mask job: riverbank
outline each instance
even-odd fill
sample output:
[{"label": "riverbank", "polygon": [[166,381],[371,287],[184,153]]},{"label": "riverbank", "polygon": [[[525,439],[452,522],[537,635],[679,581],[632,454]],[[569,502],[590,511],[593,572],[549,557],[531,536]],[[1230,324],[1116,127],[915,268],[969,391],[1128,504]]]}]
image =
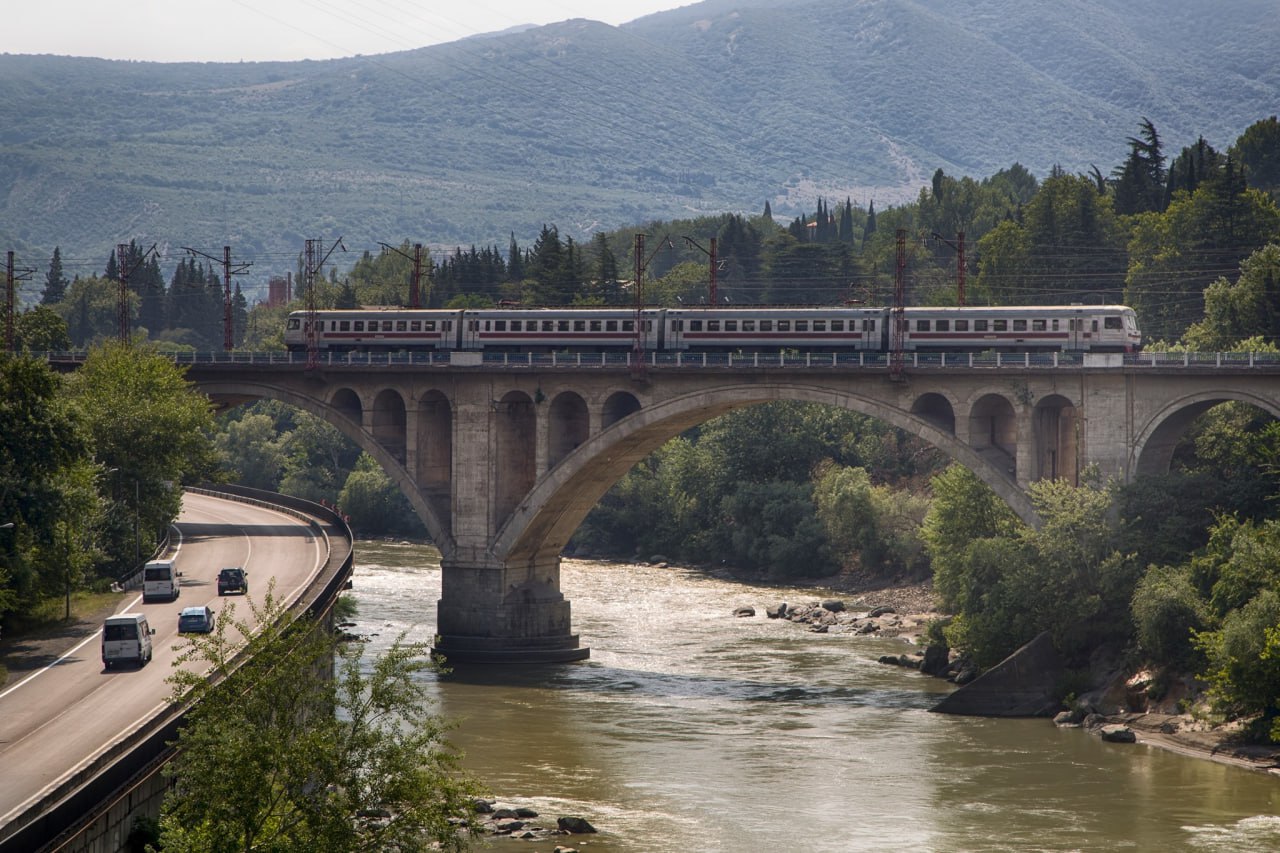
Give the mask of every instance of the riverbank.
[{"label": "riverbank", "polygon": [[[1280,776],[1280,745],[1250,744],[1241,741],[1242,726],[1238,723],[1212,725],[1190,714],[1167,713],[1156,710],[1129,711],[1123,708],[1133,698],[1122,689],[1099,692],[1104,702],[1100,714],[1094,715],[1086,726],[1097,736],[1104,725],[1123,725],[1133,732],[1135,742],[1189,756]],[[847,573],[828,577],[786,580],[788,586],[841,595],[846,607],[854,611],[869,611],[883,607],[890,608],[896,616],[897,626],[876,632],[882,636],[899,636],[915,644],[922,644],[921,634],[929,621],[945,616],[936,606],[931,580],[881,579]],[[725,571],[721,576],[726,579],[743,580]],[[1120,680],[1122,684],[1132,681],[1131,677]],[[1199,697],[1191,695],[1192,704]]]}]

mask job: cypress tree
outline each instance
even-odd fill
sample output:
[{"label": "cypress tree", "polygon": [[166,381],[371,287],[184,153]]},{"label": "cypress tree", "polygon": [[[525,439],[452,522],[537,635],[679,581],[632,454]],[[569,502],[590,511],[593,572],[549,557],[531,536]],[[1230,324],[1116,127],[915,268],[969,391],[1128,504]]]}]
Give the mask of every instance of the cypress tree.
[{"label": "cypress tree", "polygon": [[63,272],[60,251],[60,247],[55,246],[46,277],[45,287],[42,296],[41,303],[46,305],[61,303],[65,297],[66,289],[68,283]]}]

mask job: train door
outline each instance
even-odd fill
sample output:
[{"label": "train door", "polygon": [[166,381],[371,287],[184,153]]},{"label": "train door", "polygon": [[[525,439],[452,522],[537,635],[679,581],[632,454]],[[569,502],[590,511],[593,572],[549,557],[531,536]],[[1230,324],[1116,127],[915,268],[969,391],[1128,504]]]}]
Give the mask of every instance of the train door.
[{"label": "train door", "polygon": [[1066,350],[1077,351],[1083,349],[1083,337],[1082,333],[1086,321],[1082,313],[1077,312],[1075,315],[1068,318],[1069,328]]}]

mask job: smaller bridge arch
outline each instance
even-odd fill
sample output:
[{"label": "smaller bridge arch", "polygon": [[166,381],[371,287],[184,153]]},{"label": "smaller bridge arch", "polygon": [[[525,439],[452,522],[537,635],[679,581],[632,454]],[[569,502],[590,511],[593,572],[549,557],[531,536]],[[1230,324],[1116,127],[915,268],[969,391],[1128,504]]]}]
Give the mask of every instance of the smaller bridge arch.
[{"label": "smaller bridge arch", "polygon": [[1168,473],[1176,447],[1197,418],[1218,405],[1229,402],[1245,403],[1280,418],[1280,402],[1260,394],[1226,388],[1220,388],[1182,395],[1167,401],[1143,424],[1134,442],[1130,456],[1130,469],[1138,476],[1150,476]]}]

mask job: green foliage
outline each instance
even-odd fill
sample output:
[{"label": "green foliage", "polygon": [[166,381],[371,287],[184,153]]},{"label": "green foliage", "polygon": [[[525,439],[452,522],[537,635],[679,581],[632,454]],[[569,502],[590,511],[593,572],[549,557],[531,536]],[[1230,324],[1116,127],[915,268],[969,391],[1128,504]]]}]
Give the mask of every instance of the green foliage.
[{"label": "green foliage", "polygon": [[18,315],[15,324],[15,346],[17,350],[32,352],[65,351],[72,347],[65,320],[51,307],[40,304]]},{"label": "green foliage", "polygon": [[[1241,262],[1239,275],[1234,283],[1222,277],[1213,281],[1204,292],[1205,310],[1203,320],[1189,326],[1184,338],[1193,351],[1209,352],[1232,351],[1276,351],[1276,345],[1280,340],[1280,243],[1271,242]],[[1245,344],[1249,339],[1260,339],[1262,346]]]},{"label": "green foliage", "polygon": [[177,741],[177,757],[165,770],[178,781],[165,801],[161,824],[165,851],[370,851],[424,849],[462,850],[466,842],[457,827],[468,814],[478,786],[459,771],[458,756],[446,740],[448,725],[432,713],[422,682],[435,670],[425,647],[398,642],[377,660],[362,661],[358,647],[340,647],[331,633],[305,619],[290,623],[273,595],[253,611],[260,628],[235,617],[233,604],[225,605],[213,634],[186,639],[179,661],[190,665],[171,676],[175,697],[197,700]]},{"label": "green foliage", "polygon": [[1280,667],[1277,662],[1280,651],[1280,593],[1271,588],[1263,591],[1242,607],[1227,614],[1219,630],[1195,634],[1195,643],[1208,662],[1205,677],[1209,683],[1215,706],[1220,710],[1236,716],[1260,714],[1267,720],[1280,715]]},{"label": "green foliage", "polygon": [[265,413],[247,413],[243,417],[226,421],[215,436],[214,443],[230,479],[244,486],[271,491],[276,489],[285,465],[284,440],[278,435],[274,420]]},{"label": "green foliage", "polygon": [[401,532],[422,533],[422,525],[415,517],[406,499],[395,484],[369,455],[362,454],[355,468],[347,478],[339,497],[339,505],[349,518],[352,528],[362,535],[379,535]]},{"label": "green foliage", "polygon": [[734,565],[763,572],[773,578],[821,576],[834,573],[839,567],[830,552],[822,525],[814,515],[811,487],[803,483],[771,482],[746,484],[722,501],[723,523],[728,529],[728,547],[723,558]]},{"label": "green foliage", "polygon": [[[1038,529],[1019,526],[994,508],[994,495],[984,496],[972,474],[948,473],[935,478],[935,500],[925,524],[925,538],[934,563],[934,586],[942,601],[957,617],[945,631],[951,645],[965,648],[983,666],[992,665],[1043,630],[1051,632],[1056,646],[1070,662],[1082,662],[1096,645],[1126,642],[1131,632],[1127,609],[1140,573],[1132,556],[1120,551],[1117,527],[1110,521],[1111,503],[1109,492],[1087,487],[1072,487],[1064,481],[1037,481],[1030,492],[1042,523]],[[977,511],[978,519],[970,518],[970,508]]]},{"label": "green foliage", "polygon": [[1184,671],[1197,668],[1204,662],[1196,653],[1192,636],[1207,629],[1210,617],[1208,603],[1197,588],[1187,567],[1150,566],[1138,584],[1132,599],[1131,608],[1137,639],[1141,648],[1155,664],[1171,666]]},{"label": "green foliage", "polygon": [[[140,521],[143,552],[149,553],[155,540],[180,510],[181,484],[207,479],[215,470],[216,459],[209,436],[213,423],[207,399],[190,388],[173,362],[143,347],[126,347],[113,343],[92,350],[82,367],[68,379],[70,398],[89,435],[95,459],[108,471],[104,478],[114,499],[132,509]],[[122,548],[121,560],[133,560],[134,547]]]},{"label": "green foliage", "polygon": [[1273,194],[1280,190],[1280,120],[1275,115],[1253,123],[1242,133],[1230,151],[1242,167],[1249,186]]}]

